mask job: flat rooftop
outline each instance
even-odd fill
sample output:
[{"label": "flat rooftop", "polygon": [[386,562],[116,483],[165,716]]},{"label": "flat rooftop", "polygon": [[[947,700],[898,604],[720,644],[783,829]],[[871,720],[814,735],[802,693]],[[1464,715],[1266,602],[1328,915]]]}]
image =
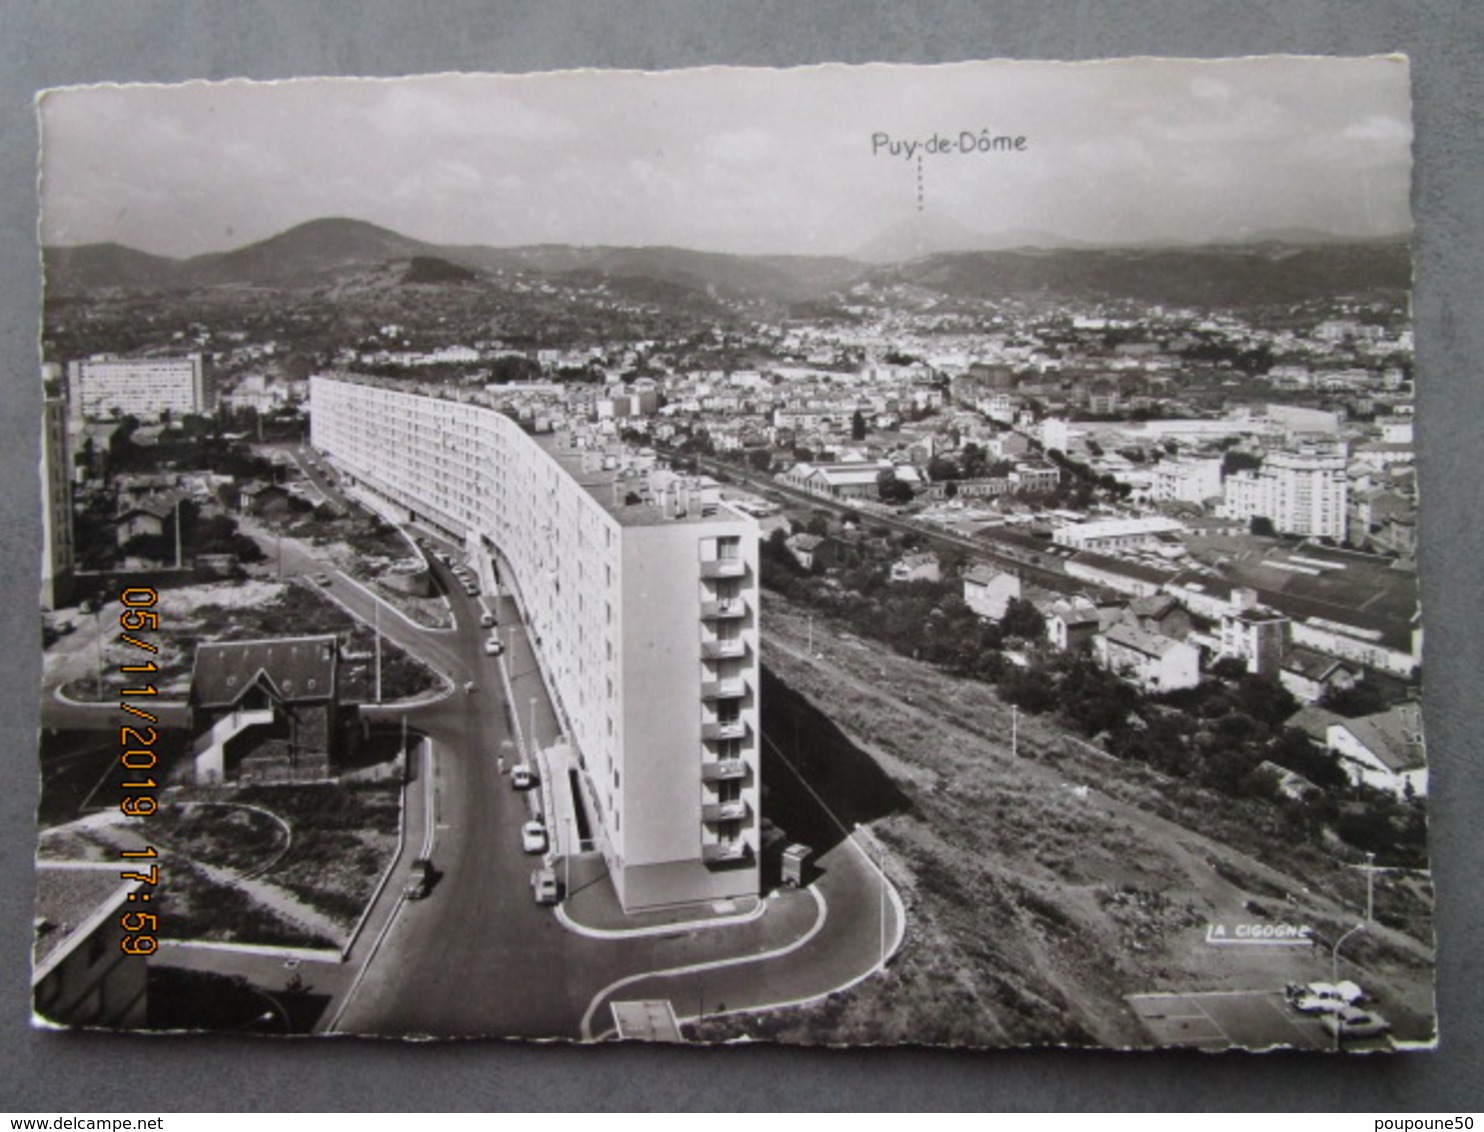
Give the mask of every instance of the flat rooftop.
[{"label": "flat rooftop", "polygon": [[656,526],[666,524],[722,520],[755,521],[721,499],[720,484],[709,476],[681,475],[670,470],[626,460],[627,454],[617,448],[572,447],[570,431],[534,435],[532,439],[623,526]]}]

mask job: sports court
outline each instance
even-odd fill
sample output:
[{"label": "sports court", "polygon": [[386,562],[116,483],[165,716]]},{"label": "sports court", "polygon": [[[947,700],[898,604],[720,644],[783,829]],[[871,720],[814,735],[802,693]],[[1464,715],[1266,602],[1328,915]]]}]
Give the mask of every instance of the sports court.
[{"label": "sports court", "polygon": [[1218,1050],[1235,1047],[1256,1050],[1283,1047],[1306,1049],[1331,1049],[1334,1039],[1323,1030],[1317,1019],[1300,1015],[1289,1006],[1282,991],[1237,991],[1175,994],[1139,994],[1125,997],[1156,1045]]}]

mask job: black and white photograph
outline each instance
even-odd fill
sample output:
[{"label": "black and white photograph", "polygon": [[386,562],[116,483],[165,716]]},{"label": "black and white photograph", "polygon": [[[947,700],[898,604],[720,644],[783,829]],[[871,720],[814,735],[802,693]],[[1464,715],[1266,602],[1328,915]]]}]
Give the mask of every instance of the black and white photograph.
[{"label": "black and white photograph", "polygon": [[1403,55],[569,71],[63,87],[38,97],[42,567],[33,1026],[58,1029],[711,1044],[1379,1052],[1430,1050],[1436,1041],[1414,410],[1411,67]]}]

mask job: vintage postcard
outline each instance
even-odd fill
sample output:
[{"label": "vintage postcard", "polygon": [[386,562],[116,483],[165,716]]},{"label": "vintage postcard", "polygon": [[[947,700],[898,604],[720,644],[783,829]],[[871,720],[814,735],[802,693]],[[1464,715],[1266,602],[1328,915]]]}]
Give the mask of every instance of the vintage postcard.
[{"label": "vintage postcard", "polygon": [[40,97],[44,540],[34,1020],[52,1027],[531,1039],[1366,1051],[1431,1047],[1435,1035],[1413,445],[1409,69],[1405,58],[1270,58],[318,79],[56,89]]}]

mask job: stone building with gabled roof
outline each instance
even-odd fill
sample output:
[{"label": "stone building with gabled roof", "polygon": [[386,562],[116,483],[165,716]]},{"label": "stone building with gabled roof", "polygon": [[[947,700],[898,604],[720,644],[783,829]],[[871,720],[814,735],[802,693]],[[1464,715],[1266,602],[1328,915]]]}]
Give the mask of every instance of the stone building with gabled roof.
[{"label": "stone building with gabled roof", "polygon": [[339,648],[335,635],[204,643],[197,648],[189,698],[194,736],[195,779],[200,783],[322,780],[329,775],[333,759],[339,714],[338,677]]}]

